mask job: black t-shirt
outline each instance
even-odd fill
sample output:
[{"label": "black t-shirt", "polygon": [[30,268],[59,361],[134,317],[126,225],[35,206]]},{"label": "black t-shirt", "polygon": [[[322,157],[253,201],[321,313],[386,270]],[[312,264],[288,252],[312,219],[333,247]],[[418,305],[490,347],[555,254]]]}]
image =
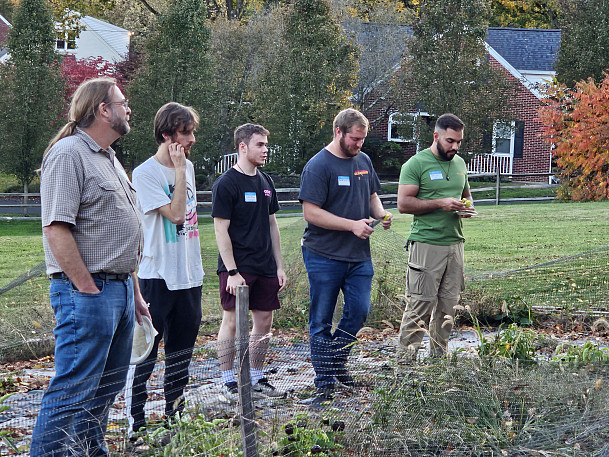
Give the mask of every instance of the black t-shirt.
[{"label": "black t-shirt", "polygon": [[[279,211],[279,205],[273,181],[268,175],[258,170],[256,176],[249,176],[230,168],[215,181],[212,190],[212,216],[231,220],[228,232],[232,243],[234,258],[239,271],[260,276],[273,277],[277,275],[277,268],[272,249],[269,216]],[[218,259],[218,272],[227,270],[219,254]]]},{"label": "black t-shirt", "polygon": [[[380,189],[380,182],[368,156],[362,152],[352,158],[344,159],[337,157],[324,148],[305,165],[301,177],[299,200],[312,203],[333,214],[347,219],[358,220],[370,217],[370,196]],[[308,222],[303,237],[303,246],[315,253],[336,260],[354,262],[364,261],[371,259],[369,239],[363,240],[348,231],[327,230]]]}]

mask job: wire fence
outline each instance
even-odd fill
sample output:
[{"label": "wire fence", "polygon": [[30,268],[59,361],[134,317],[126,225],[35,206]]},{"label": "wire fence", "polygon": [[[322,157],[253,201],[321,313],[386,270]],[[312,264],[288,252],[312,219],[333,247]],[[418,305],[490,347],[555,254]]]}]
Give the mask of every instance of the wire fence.
[{"label": "wire fence", "polygon": [[[567,455],[588,456],[607,455],[608,432],[609,369],[603,364],[569,367],[550,363],[522,364],[513,361],[487,360],[475,357],[475,351],[451,341],[450,351],[461,356],[445,360],[423,359],[416,369],[395,365],[397,327],[404,305],[404,289],[406,260],[405,237],[391,230],[373,234],[372,247],[375,275],[372,294],[372,312],[366,325],[380,330],[371,333],[364,329],[350,351],[349,368],[357,383],[356,389],[339,386],[333,403],[318,411],[303,403],[315,393],[306,324],[308,320],[308,284],[299,249],[300,230],[291,230],[282,240],[290,282],[275,320],[277,329],[268,350],[263,373],[281,394],[276,396],[254,395],[254,433],[258,455],[285,455],[430,456]],[[121,391],[110,408],[106,438],[111,455],[244,456],[241,405],[223,396],[217,344],[212,331],[201,335],[192,358],[182,414],[167,418],[163,379],[168,365],[161,345],[160,357],[147,384],[148,400],[143,404],[148,431],[130,440],[128,414],[131,408],[128,389]],[[468,282],[462,304],[499,318],[533,312],[578,313],[597,316],[609,311],[608,245],[523,269],[471,274],[467,270]],[[48,303],[48,283],[41,265],[1,287],[0,356],[4,361],[33,359],[52,353],[54,319]],[[0,378],[2,392],[17,392],[0,403],[0,455],[28,454],[29,441],[46,383],[53,375],[52,363],[43,363]],[[204,288],[204,321],[213,329],[219,324],[220,308],[214,271],[218,251],[202,252],[207,284]],[[68,433],[73,455],[87,455],[86,444]],[[19,387],[25,377],[41,380],[36,389]],[[477,336],[470,332],[465,339],[475,347]],[[235,345],[249,345],[249,341],[237,340]],[[335,318],[341,314],[341,296]],[[241,367],[237,356],[236,373]],[[293,223],[303,227],[303,220]]]}]

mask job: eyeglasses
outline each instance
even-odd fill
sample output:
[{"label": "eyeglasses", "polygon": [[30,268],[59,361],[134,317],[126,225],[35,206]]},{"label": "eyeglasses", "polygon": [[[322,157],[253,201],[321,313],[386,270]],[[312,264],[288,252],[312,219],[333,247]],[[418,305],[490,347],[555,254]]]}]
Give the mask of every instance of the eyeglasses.
[{"label": "eyeglasses", "polygon": [[122,101],[109,102],[106,104],[110,105],[115,104],[122,104],[125,109],[129,108],[128,107],[129,101],[128,99],[125,99]]}]

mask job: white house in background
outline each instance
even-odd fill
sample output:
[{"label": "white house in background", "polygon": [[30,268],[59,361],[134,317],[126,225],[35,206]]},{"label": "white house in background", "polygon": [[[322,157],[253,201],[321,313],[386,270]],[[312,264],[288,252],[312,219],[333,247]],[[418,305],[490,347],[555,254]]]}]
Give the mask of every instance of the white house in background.
[{"label": "white house in background", "polygon": [[59,36],[55,46],[58,52],[65,54],[72,54],[77,59],[85,59],[91,57],[101,57],[105,60],[111,62],[119,62],[124,60],[128,57],[131,33],[130,31],[101,20],[88,16],[84,16],[79,19],[81,30],[79,36],[75,38],[73,34],[69,33]]},{"label": "white house in background", "polygon": [[[81,30],[77,38],[73,32],[59,32],[56,44],[56,50],[62,54],[71,54],[77,59],[84,59],[92,57],[100,57],[109,62],[119,62],[124,60],[128,57],[130,42],[131,32],[127,30],[104,21],[88,16],[84,16],[79,19],[79,23]],[[0,45],[0,63],[6,61],[10,56],[8,52],[3,52],[2,42]],[[2,20],[8,27],[12,26],[0,15],[0,31],[2,28]]]}]

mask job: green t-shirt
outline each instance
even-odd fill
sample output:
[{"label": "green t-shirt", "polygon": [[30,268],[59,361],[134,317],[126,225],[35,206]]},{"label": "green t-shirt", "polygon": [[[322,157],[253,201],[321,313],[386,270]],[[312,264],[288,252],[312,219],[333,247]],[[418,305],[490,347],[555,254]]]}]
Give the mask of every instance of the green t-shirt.
[{"label": "green t-shirt", "polygon": [[[399,185],[408,184],[419,186],[417,198],[427,200],[451,197],[461,199],[463,192],[469,190],[466,165],[463,159],[457,155],[449,162],[435,156],[430,149],[425,149],[412,157],[402,166],[399,181]],[[462,230],[462,219],[454,212],[449,212],[440,209],[421,215],[414,215],[409,241],[419,241],[436,245],[452,245],[464,241]],[[449,180],[445,179],[448,173]]]}]

